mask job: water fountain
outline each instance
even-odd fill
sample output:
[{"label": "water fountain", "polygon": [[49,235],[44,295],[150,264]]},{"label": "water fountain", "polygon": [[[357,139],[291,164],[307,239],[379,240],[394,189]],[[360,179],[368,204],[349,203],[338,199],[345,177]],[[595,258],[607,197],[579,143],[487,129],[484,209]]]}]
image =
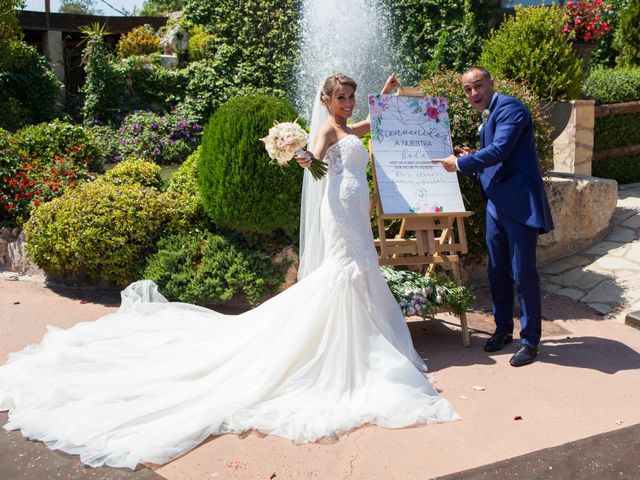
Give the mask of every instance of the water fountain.
[{"label": "water fountain", "polygon": [[385,20],[383,9],[377,0],[305,0],[301,17],[301,37],[300,60],[296,73],[298,89],[293,100],[294,104],[304,119],[309,120],[314,96],[324,79],[334,73],[343,73],[352,77],[359,84],[356,95],[357,105],[353,120],[362,120],[367,114],[366,95],[379,92],[385,80],[391,73],[398,72],[398,65],[395,46]]}]

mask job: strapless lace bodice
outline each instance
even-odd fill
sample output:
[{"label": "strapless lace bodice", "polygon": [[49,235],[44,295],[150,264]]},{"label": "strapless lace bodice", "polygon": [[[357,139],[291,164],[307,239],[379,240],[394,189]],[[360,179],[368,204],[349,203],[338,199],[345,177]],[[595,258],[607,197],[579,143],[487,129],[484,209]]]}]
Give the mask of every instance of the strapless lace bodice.
[{"label": "strapless lace bodice", "polygon": [[348,135],[329,147],[324,158],[329,165],[327,191],[321,209],[321,216],[325,241],[325,260],[343,266],[354,263],[359,269],[377,266],[377,255],[374,248],[369,215],[369,191],[366,170],[369,155],[359,138],[354,135]]}]

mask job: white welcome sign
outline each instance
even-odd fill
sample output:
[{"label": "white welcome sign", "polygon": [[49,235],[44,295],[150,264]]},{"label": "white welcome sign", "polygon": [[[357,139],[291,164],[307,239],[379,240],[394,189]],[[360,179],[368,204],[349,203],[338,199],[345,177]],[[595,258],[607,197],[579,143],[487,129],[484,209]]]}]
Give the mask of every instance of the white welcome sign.
[{"label": "white welcome sign", "polygon": [[439,97],[372,94],[368,96],[371,125],[371,136],[374,164],[378,189],[384,214],[436,213],[465,212],[456,172],[447,172],[441,164],[431,163],[431,159],[442,158],[452,154],[451,134],[446,99]]}]

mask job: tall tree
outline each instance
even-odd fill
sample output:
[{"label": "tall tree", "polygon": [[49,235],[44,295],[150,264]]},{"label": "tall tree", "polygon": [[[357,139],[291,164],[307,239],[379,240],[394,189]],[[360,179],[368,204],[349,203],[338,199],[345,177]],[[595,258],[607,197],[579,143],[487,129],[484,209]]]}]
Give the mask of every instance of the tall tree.
[{"label": "tall tree", "polygon": [[0,40],[4,40],[17,39],[21,34],[17,16],[17,10],[24,8],[25,3],[24,0],[0,0]]},{"label": "tall tree", "polygon": [[75,14],[86,15],[102,15],[103,11],[95,7],[95,0],[61,0],[60,5],[58,11],[60,13]]},{"label": "tall tree", "polygon": [[183,10],[186,0],[145,0],[139,14],[141,16],[161,16],[166,15],[172,12]]}]

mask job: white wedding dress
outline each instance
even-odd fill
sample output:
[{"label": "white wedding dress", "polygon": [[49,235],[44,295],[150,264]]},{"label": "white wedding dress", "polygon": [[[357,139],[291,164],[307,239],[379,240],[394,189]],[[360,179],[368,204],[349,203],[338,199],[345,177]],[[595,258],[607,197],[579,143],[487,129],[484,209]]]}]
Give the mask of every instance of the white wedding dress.
[{"label": "white wedding dress", "polygon": [[134,468],[139,462],[165,463],[194,447],[209,436],[254,430],[283,437],[299,443],[337,436],[366,423],[392,428],[452,420],[459,418],[448,401],[437,394],[427,378],[425,364],[414,349],[405,321],[379,270],[369,222],[369,194],[365,171],[368,155],[357,136],[348,135],[330,147],[325,158],[330,166],[326,193],[321,210],[327,256],[319,268],[282,293],[245,314],[230,316],[187,304],[166,302],[151,281],[139,281],[125,288],[119,312],[63,330],[51,327],[42,342],[11,355],[9,362],[0,368],[0,410],[9,410],[7,429],[20,429],[25,436],[45,442],[50,448],[80,455],[81,461],[92,466],[105,465]]}]

